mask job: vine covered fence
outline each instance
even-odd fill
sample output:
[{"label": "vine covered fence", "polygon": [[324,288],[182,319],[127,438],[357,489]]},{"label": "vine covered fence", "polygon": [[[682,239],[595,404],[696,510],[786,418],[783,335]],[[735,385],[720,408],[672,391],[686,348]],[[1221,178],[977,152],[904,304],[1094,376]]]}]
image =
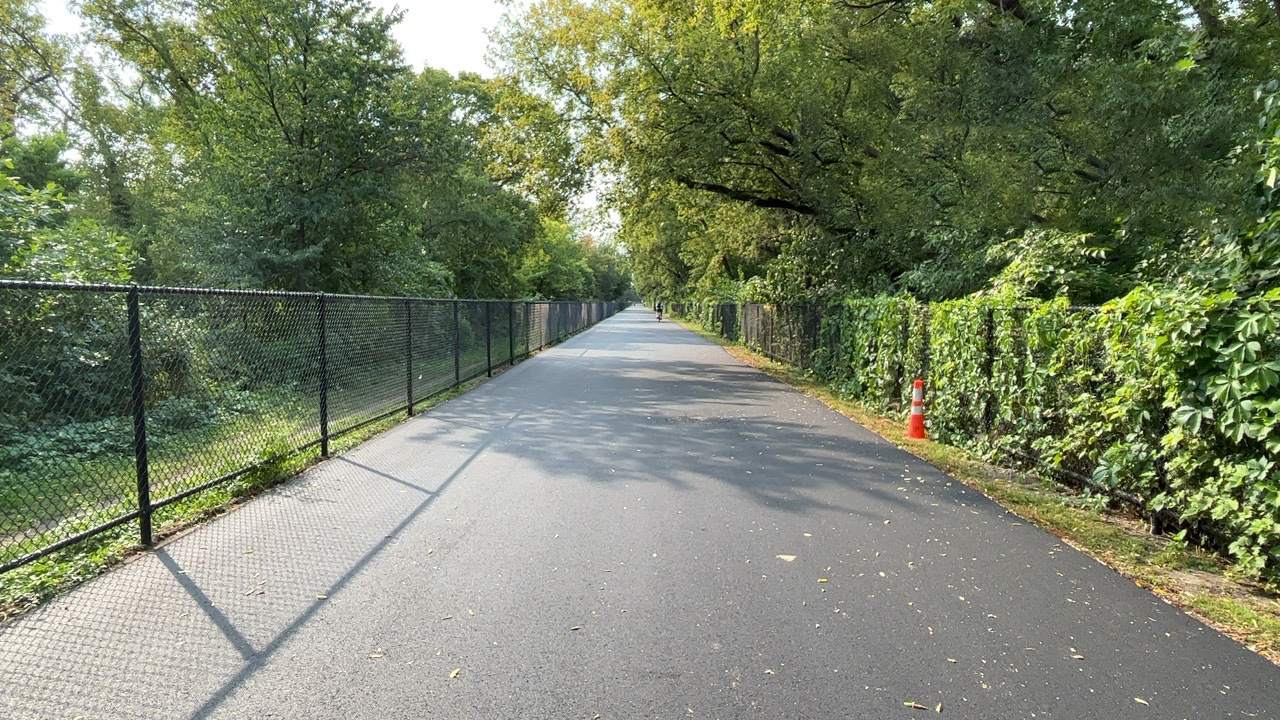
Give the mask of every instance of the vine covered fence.
[{"label": "vine covered fence", "polygon": [[133,522],[143,545],[152,541],[153,515],[175,503],[264,469],[309,449],[328,456],[330,441],[400,412],[410,416],[425,399],[509,364],[619,312],[623,303],[492,301],[0,281],[0,573],[27,564],[61,548]]},{"label": "vine covered fence", "polygon": [[1033,302],[975,298],[927,304],[902,296],[848,298],[828,304],[790,305],[670,303],[670,312],[778,360],[810,371],[844,395],[883,410],[906,412],[914,377],[924,379],[927,426],[932,439],[977,450],[1003,465],[1044,468],[1091,492],[1105,494],[1144,512],[1158,530],[1177,533],[1228,554],[1251,573],[1276,574],[1280,563],[1280,289],[1249,297],[1141,288],[1102,307],[1072,307],[1064,301]]}]

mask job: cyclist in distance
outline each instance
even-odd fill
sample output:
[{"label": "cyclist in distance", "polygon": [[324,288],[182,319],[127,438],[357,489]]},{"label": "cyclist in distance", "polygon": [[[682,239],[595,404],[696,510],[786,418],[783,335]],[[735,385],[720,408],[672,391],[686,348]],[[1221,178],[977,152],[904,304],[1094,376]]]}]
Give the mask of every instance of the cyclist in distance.
[{"label": "cyclist in distance", "polygon": [[660,322],[662,318],[663,310],[663,304],[660,300],[655,302],[654,308],[657,316],[657,320]]}]

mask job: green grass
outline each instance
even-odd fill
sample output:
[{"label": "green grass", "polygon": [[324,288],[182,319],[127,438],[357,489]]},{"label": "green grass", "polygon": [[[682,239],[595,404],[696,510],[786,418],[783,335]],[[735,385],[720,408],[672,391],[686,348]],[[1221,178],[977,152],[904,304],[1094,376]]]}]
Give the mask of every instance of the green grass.
[{"label": "green grass", "polygon": [[[9,560],[129,512],[136,508],[136,479],[131,445],[128,449],[86,459],[71,453],[59,455],[57,446],[42,448],[36,459],[20,460],[5,472],[6,480],[0,496],[0,516],[4,517],[3,531],[10,539],[0,550],[0,560]],[[178,432],[165,432],[153,425],[150,453],[151,496],[155,501],[265,459],[291,438],[301,439],[308,426],[300,399],[283,393],[260,393],[254,396],[237,394],[238,401],[252,400],[252,411],[227,412],[203,426]]]},{"label": "green grass", "polygon": [[737,358],[809,394],[863,426],[981,492],[1008,509],[1095,558],[1276,663],[1280,663],[1280,587],[1235,577],[1229,563],[1221,557],[1151,533],[1145,522],[1133,516],[1108,510],[1100,503],[1041,477],[995,467],[963,449],[935,442],[906,439],[905,429],[906,414],[890,415],[847,398],[807,372],[777,362],[739,344],[732,343],[689,322],[677,319],[683,326],[720,345]]}]

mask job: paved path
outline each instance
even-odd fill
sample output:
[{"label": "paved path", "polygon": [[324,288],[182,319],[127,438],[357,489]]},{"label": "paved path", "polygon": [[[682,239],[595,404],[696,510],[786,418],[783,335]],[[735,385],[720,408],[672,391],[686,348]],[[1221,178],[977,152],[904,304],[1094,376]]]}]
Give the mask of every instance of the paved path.
[{"label": "paved path", "polygon": [[1280,718],[1280,671],[1110,571],[810,399],[741,364],[691,333],[638,309],[624,313],[156,551],[118,569],[0,631],[0,717],[11,718],[794,718],[924,718],[941,702],[943,718]]}]

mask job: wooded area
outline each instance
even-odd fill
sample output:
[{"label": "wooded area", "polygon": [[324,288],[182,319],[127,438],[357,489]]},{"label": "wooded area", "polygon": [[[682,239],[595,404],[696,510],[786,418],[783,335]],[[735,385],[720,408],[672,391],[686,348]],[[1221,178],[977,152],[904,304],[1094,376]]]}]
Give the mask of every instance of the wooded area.
[{"label": "wooded area", "polygon": [[499,43],[507,72],[559,109],[581,134],[582,156],[618,181],[613,194],[642,294],[786,301],[849,293],[905,292],[930,301],[983,292],[1100,303],[1143,283],[1185,281],[1197,286],[1232,276],[1253,289],[1275,281],[1273,234],[1260,232],[1258,218],[1271,212],[1275,157],[1258,173],[1276,140],[1275,75],[1280,39],[1280,5],[1270,1],[1150,0],[1135,2],[1016,0],[733,0],[711,3],[672,3],[653,0],[544,0],[508,25]]},{"label": "wooded area", "polygon": [[227,2],[89,0],[76,5],[86,29],[79,38],[50,35],[35,0],[0,0],[0,156],[7,169],[0,181],[0,278],[234,287],[448,297],[621,299],[631,284],[625,257],[614,244],[588,239],[569,213],[584,176],[570,162],[569,128],[549,105],[504,80],[409,68],[390,32],[400,15],[375,10],[364,0],[251,0]]}]

